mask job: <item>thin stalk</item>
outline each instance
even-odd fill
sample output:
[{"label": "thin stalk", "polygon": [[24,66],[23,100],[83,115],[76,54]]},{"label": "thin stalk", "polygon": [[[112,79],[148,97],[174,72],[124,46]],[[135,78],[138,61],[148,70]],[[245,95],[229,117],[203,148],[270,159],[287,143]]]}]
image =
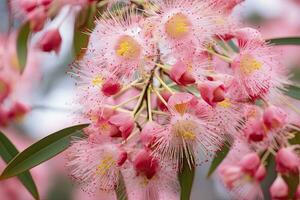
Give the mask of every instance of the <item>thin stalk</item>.
[{"label": "thin stalk", "polygon": [[148,113],[148,117],[149,121],[153,121],[152,115],[151,100],[151,88],[150,86],[147,90],[147,103]]},{"label": "thin stalk", "polygon": [[162,80],[156,70],[154,73],[155,78],[160,82],[162,86],[172,94],[174,94],[174,91]]}]

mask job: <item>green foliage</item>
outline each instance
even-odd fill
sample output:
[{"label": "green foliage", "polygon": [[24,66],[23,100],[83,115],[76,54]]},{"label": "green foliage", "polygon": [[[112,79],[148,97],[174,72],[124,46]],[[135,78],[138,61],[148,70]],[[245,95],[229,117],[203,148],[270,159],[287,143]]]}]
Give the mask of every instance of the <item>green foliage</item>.
[{"label": "green foliage", "polygon": [[228,141],[230,140],[225,140],[220,150],[216,153],[214,158],[212,162],[208,172],[207,177],[210,177],[221,163],[227,155],[231,147],[232,142]]},{"label": "green foliage", "polygon": [[96,3],[92,4],[87,8],[81,11],[81,12],[77,19],[78,25],[74,32],[74,50],[75,56],[78,60],[82,57],[85,52],[87,46],[88,46],[90,34],[88,33],[90,32],[94,29],[95,25],[95,19],[97,11],[96,7]]},{"label": "green foliage", "polygon": [[194,179],[195,173],[195,168],[193,165],[191,168],[188,162],[186,157],[183,162],[182,167],[178,175],[179,183],[180,181],[181,191],[181,195],[180,199],[183,200],[189,200],[190,198],[191,193]]},{"label": "green foliage", "polygon": [[[0,155],[6,163],[9,163],[19,152],[17,149],[7,137],[1,132],[0,133]],[[24,186],[30,193],[34,198],[38,200],[39,198],[39,194],[35,183],[29,171],[25,171],[17,176],[20,181]]]},{"label": "green foliage", "polygon": [[297,86],[292,85],[288,85],[287,89],[286,87],[287,91],[286,89],[285,94],[295,99],[300,100],[300,88]]},{"label": "green foliage", "polygon": [[300,45],[300,37],[287,37],[283,38],[275,38],[266,40],[266,42],[267,42],[274,45]]},{"label": "green foliage", "polygon": [[128,200],[126,188],[125,184],[124,179],[121,172],[119,172],[119,177],[118,184],[115,190],[117,198],[117,200]]},{"label": "green foliage", "polygon": [[27,45],[30,32],[30,27],[29,23],[25,23],[20,29],[17,38],[17,54],[19,67],[21,72],[23,72],[25,68],[27,60],[27,53],[28,49]]},{"label": "green foliage", "polygon": [[88,126],[88,123],[83,125],[78,125],[61,130],[50,135],[46,137],[35,143],[20,153],[10,161],[8,165],[4,170],[0,178],[0,179],[4,179],[12,177],[18,175],[23,172],[28,170],[48,160],[60,153],[69,147],[71,138],[73,136],[79,137],[83,135],[82,129]]}]

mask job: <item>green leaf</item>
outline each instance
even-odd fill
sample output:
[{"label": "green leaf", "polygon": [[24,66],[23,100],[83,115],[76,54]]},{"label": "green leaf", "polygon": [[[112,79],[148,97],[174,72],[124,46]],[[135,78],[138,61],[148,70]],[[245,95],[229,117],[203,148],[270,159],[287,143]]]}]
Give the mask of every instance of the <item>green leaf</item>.
[{"label": "green leaf", "polygon": [[271,199],[271,198],[270,194],[269,189],[275,180],[277,176],[275,160],[273,155],[271,154],[270,154],[264,163],[267,171],[266,176],[262,182],[260,184],[263,191],[264,197],[264,199]]},{"label": "green leaf", "polygon": [[289,142],[291,145],[295,145],[300,144],[300,132],[295,132],[295,133],[294,137],[289,140]]},{"label": "green leaf", "polygon": [[119,172],[119,177],[118,184],[115,190],[117,198],[117,200],[128,200],[126,189],[126,188],[123,176],[121,172]]},{"label": "green leaf", "polygon": [[296,191],[299,184],[299,173],[295,174],[290,174],[282,175],[283,178],[288,185],[289,189],[289,198],[291,198],[291,200],[294,196]]},{"label": "green leaf", "polygon": [[287,93],[285,94],[295,99],[300,100],[300,88],[297,86],[292,85],[288,85],[288,86],[284,92]]},{"label": "green leaf", "polygon": [[[17,149],[7,137],[0,131],[0,155],[6,163],[9,163],[19,152]],[[18,177],[19,180],[35,199],[39,200],[39,194],[37,188],[33,179],[29,171],[24,171],[26,172],[21,173]]]},{"label": "green leaf", "polygon": [[80,23],[80,27],[77,27],[79,28],[75,30],[74,35],[74,45],[75,57],[79,59],[80,59],[85,52],[87,45],[88,47],[89,37],[89,32],[93,30],[95,26],[95,17],[97,12],[96,5],[97,4],[92,4],[85,10],[83,10],[77,19],[80,21],[80,20],[84,19],[84,23]]},{"label": "green leaf", "polygon": [[223,160],[227,155],[231,147],[232,142],[229,141],[231,140],[225,140],[221,148],[217,153],[216,151],[216,154],[212,162],[207,175],[208,179],[210,177],[221,163]]},{"label": "green leaf", "polygon": [[27,59],[27,49],[28,51],[27,45],[30,32],[30,27],[29,23],[25,23],[20,29],[20,30],[17,37],[17,54],[19,67],[21,72],[23,72],[26,65]]},{"label": "green leaf", "polygon": [[12,177],[17,175],[38,165],[50,159],[63,151],[69,147],[71,138],[73,136],[82,136],[83,134],[82,129],[88,126],[88,124],[82,124],[84,125],[79,125],[67,128],[54,133],[46,137],[35,143],[20,153],[11,161],[10,161],[8,165],[4,170],[0,178],[0,179],[4,179]]},{"label": "green leaf", "polygon": [[181,195],[180,199],[183,200],[190,200],[190,197],[192,189],[195,173],[195,168],[194,166],[191,168],[188,163],[187,159],[185,158],[183,162],[182,168],[178,175],[179,183],[180,181],[181,191]]},{"label": "green leaf", "polygon": [[267,42],[274,45],[300,45],[300,37],[287,37],[283,38],[275,38],[266,40],[266,42]]}]

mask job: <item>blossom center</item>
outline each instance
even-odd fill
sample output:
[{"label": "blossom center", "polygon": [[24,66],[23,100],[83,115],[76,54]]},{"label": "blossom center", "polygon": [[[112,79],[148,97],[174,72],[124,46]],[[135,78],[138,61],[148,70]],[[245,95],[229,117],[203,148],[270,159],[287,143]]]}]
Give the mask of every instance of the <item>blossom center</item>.
[{"label": "blossom center", "polygon": [[240,66],[241,71],[246,75],[250,75],[256,71],[261,69],[261,68],[263,64],[259,61],[257,60],[252,56],[248,54],[244,55],[243,55],[241,59]]},{"label": "blossom center", "polygon": [[218,105],[224,108],[230,108],[232,104],[230,100],[230,99],[227,98],[223,101],[218,103]]},{"label": "blossom center", "polygon": [[141,48],[137,41],[132,38],[133,37],[127,36],[122,36],[119,40],[117,44],[116,50],[116,54],[120,57],[127,59],[136,59],[140,56]]},{"label": "blossom center", "polygon": [[115,160],[114,160],[112,155],[110,154],[106,155],[105,155],[101,161],[101,163],[97,166],[97,170],[96,173],[102,175],[103,175],[107,174],[112,166],[116,164]]},{"label": "blossom center", "polygon": [[191,24],[186,16],[180,13],[177,13],[168,20],[165,26],[166,30],[166,33],[171,37],[175,39],[180,39],[184,37],[189,33],[191,26]]},{"label": "blossom center", "polygon": [[100,76],[99,75],[95,76],[92,80],[93,87],[94,86],[100,86],[103,82],[103,78]]},{"label": "blossom center", "polygon": [[175,135],[176,137],[180,137],[184,139],[184,140],[188,140],[192,141],[196,139],[196,137],[195,130],[197,125],[191,121],[187,120],[182,120],[184,121],[180,121],[175,124],[174,129]]}]

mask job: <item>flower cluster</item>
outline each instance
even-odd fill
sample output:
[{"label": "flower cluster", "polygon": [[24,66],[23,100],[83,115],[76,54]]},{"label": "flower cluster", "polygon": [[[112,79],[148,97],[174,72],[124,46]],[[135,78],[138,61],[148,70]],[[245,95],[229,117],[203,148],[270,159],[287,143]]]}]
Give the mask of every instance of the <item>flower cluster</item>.
[{"label": "flower cluster", "polygon": [[[285,86],[289,83],[285,68],[280,62],[280,54],[270,45],[265,42],[259,31],[251,28],[241,28],[238,22],[230,15],[231,11],[241,1],[197,0],[161,0],[141,4],[144,9],[133,10],[130,6],[104,12],[100,18],[96,20],[96,26],[90,35],[90,40],[84,56],[72,66],[72,74],[78,81],[78,102],[82,107],[80,121],[91,123],[85,131],[87,138],[75,140],[69,150],[67,166],[72,176],[81,183],[83,189],[91,194],[101,190],[112,192],[124,181],[129,199],[179,199],[179,185],[176,173],[181,171],[185,163],[192,169],[208,160],[219,151],[228,140],[232,141],[232,150],[217,171],[220,178],[236,199],[251,199],[263,198],[259,183],[265,178],[267,159],[272,153],[276,158],[278,177],[270,189],[273,199],[287,199],[289,194],[289,189],[281,177],[288,173],[299,173],[300,159],[298,152],[299,146],[289,144],[289,140],[299,128],[290,113],[298,111],[284,94]],[[295,194],[298,199],[300,186]]]},{"label": "flower cluster", "polygon": [[20,80],[21,75],[18,66],[18,62],[16,57],[15,44],[15,37],[14,35],[7,37],[1,34],[0,39],[0,127],[8,126],[10,122],[20,120],[29,110],[28,106],[21,102],[17,94],[21,84],[17,84]]}]

